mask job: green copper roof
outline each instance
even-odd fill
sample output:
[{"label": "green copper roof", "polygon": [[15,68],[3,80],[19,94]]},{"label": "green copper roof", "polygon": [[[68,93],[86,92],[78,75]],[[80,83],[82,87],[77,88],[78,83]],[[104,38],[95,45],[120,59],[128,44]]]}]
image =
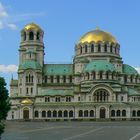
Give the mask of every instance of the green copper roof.
[{"label": "green copper roof", "polygon": [[74,95],[73,90],[68,90],[62,89],[64,90],[60,89],[49,89],[45,91],[44,91],[37,95],[42,96],[54,96],[58,95],[59,96],[73,96]]},{"label": "green copper roof", "polygon": [[128,95],[131,96],[140,96],[140,94],[137,90],[132,88],[128,88]]},{"label": "green copper roof", "polygon": [[29,60],[27,60],[23,62],[19,67],[19,69],[36,69],[41,70],[42,69],[40,65],[37,61]]},{"label": "green copper roof", "polygon": [[96,71],[115,71],[115,69],[114,65],[110,63],[106,60],[94,60],[92,61],[86,65],[84,70],[85,72]]},{"label": "green copper roof", "polygon": [[18,80],[11,80],[10,85],[11,86],[18,86]]},{"label": "green copper roof", "polygon": [[123,73],[130,75],[133,74],[133,75],[137,75],[139,73],[136,71],[137,70],[132,67],[132,66],[125,64],[123,66]]},{"label": "green copper roof", "polygon": [[46,64],[45,66],[44,64],[44,69],[43,70],[45,75],[72,75],[73,73],[73,65],[71,64]]}]

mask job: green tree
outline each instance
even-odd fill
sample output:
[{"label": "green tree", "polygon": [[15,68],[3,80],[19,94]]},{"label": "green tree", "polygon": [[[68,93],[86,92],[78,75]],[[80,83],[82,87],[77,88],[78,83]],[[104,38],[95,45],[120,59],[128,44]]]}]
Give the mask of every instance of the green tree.
[{"label": "green tree", "polygon": [[0,77],[0,138],[1,140],[1,135],[4,131],[4,120],[6,119],[8,111],[10,110],[10,106],[8,94],[8,90],[6,89],[6,85],[5,81],[3,77]]}]

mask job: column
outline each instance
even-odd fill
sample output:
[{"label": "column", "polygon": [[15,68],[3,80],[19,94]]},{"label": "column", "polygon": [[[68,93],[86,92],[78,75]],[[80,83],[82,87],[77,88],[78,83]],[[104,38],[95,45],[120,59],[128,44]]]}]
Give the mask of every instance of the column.
[{"label": "column", "polygon": [[106,72],[104,72],[102,73],[103,77],[103,80],[106,79]]},{"label": "column", "polygon": [[101,44],[101,52],[104,52],[104,44]]},{"label": "column", "polygon": [[98,52],[98,45],[96,43],[94,47],[94,52]]},{"label": "column", "polygon": [[36,36],[37,36],[36,32],[34,32],[34,36],[33,40],[36,41]]}]

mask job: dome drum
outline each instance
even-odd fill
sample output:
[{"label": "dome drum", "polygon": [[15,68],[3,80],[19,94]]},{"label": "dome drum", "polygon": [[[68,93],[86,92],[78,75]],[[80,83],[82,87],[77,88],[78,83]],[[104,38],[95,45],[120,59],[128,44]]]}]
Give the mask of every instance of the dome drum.
[{"label": "dome drum", "polygon": [[109,53],[117,55],[119,55],[120,47],[118,43],[114,44],[116,43],[110,43],[106,42],[108,43],[99,42],[95,43],[95,42],[90,43],[86,43],[86,42],[82,44],[78,44],[76,47],[76,54],[79,55],[94,53]]},{"label": "dome drum", "polygon": [[118,80],[117,75],[119,74],[117,72],[113,71],[114,72],[108,71],[91,71],[93,72],[88,72],[82,73],[81,77],[82,75],[81,81],[85,81],[83,82],[89,81],[93,81],[91,82],[97,81],[95,82],[100,81],[105,81],[103,80],[111,81]]}]

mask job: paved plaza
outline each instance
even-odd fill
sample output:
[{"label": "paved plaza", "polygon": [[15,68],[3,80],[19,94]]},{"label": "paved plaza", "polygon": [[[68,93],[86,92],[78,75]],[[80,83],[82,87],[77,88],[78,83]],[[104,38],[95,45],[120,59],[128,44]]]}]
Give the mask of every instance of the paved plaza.
[{"label": "paved plaza", "polygon": [[77,122],[71,121],[73,122],[68,121],[70,122],[7,122],[6,124],[6,128],[5,132],[2,137],[2,140],[140,140],[140,122],[133,121],[131,122],[124,121],[122,122],[81,122],[75,121]]}]

